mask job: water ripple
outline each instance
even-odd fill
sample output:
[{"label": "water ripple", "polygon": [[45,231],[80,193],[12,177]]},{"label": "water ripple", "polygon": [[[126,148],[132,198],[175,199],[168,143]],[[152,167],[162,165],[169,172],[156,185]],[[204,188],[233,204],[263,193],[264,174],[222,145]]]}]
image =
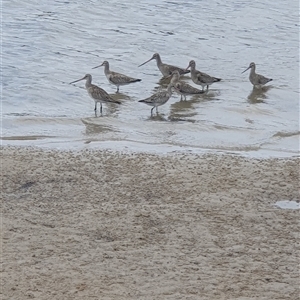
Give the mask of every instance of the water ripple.
[{"label": "water ripple", "polygon": [[[179,1],[142,0],[137,2],[103,1],[63,1],[41,2],[30,0],[21,6],[16,0],[3,0],[2,45],[4,55],[2,61],[3,78],[2,116],[3,137],[38,136],[85,139],[92,136],[93,140],[117,139],[146,143],[168,143],[185,147],[197,147],[207,149],[255,149],[259,152],[266,145],[279,151],[296,152],[299,146],[299,44],[298,4],[294,2],[254,1],[236,1],[230,2],[212,1],[208,6],[197,0]],[[197,97],[188,97],[187,101],[180,101],[178,96],[174,94],[167,104],[159,108],[160,115],[150,118],[150,108],[137,102],[166,86],[154,61],[138,68],[139,64],[150,58],[155,52],[159,52],[164,62],[187,68],[189,60],[195,59],[198,69],[217,77],[222,77],[222,81],[213,85],[208,95]],[[84,81],[71,86],[67,83],[80,78],[87,73],[92,74],[94,83],[100,86],[113,96],[122,98],[122,108],[104,105],[104,114],[95,118],[93,110],[94,104],[84,89]],[[112,70],[143,79],[140,84],[122,87],[120,96],[115,95],[115,87],[108,83],[102,69],[91,69],[104,60],[109,60]],[[252,61],[257,62],[257,72],[270,76],[274,79],[270,88],[260,93],[254,92],[246,74],[240,74]],[[193,85],[190,76],[183,79]]]}]

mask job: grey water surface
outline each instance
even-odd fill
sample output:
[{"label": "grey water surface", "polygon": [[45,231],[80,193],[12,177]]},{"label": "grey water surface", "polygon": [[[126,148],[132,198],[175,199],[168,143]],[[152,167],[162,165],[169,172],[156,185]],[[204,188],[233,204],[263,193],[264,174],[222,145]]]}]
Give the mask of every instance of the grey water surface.
[{"label": "grey water surface", "polygon": [[[39,145],[56,148],[89,147],[110,142],[113,148],[119,141],[122,146],[137,145],[142,151],[148,148],[167,149],[227,151],[253,155],[295,156],[299,151],[299,1],[215,1],[205,2],[196,0],[176,1],[143,0],[139,1],[43,1],[31,0],[25,1],[3,0],[2,8],[2,145]],[[150,117],[150,107],[137,102],[160,89],[167,88],[154,60],[141,67],[137,66],[148,59],[156,52],[160,53],[163,62],[186,68],[191,59],[196,60],[196,68],[213,76],[222,78],[221,82],[213,84],[207,94],[187,97],[187,101],[180,101],[180,96],[174,93],[171,99],[163,106],[159,107],[159,115]],[[107,91],[112,97],[121,101],[121,105],[103,105],[103,116],[94,114],[94,103],[84,88],[84,80],[70,86],[70,82],[82,77],[89,72],[93,77],[93,82]],[[116,94],[116,88],[107,81],[102,68],[91,69],[104,61],[109,60],[111,70],[142,79],[143,81],[119,88],[121,93]],[[264,90],[253,90],[248,78],[249,72],[241,74],[253,60],[257,66],[257,72],[273,79]],[[182,79],[195,86],[188,75]]]}]

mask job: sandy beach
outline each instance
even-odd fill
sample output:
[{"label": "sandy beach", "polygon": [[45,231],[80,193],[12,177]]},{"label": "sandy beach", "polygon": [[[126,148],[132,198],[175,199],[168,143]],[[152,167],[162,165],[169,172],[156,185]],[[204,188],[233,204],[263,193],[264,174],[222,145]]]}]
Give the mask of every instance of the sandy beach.
[{"label": "sandy beach", "polygon": [[4,147],[1,151],[2,213],[2,265],[1,272],[2,284],[1,299],[192,299],[299,299],[299,210],[286,210],[273,205],[280,200],[299,200],[299,159],[252,159],[239,156],[210,154],[196,155],[171,154],[165,155],[114,152],[102,150],[65,152],[25,148]]}]

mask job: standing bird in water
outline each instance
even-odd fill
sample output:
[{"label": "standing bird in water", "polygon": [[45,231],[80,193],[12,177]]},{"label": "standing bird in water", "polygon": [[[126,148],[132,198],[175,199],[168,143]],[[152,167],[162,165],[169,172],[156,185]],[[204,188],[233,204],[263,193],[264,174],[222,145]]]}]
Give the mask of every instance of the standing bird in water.
[{"label": "standing bird in water", "polygon": [[123,74],[111,71],[110,70],[108,61],[105,61],[100,65],[97,66],[91,69],[94,69],[103,66],[104,66],[104,71],[105,75],[110,83],[116,86],[117,86],[117,94],[119,91],[119,87],[122,86],[141,81],[141,79],[138,79],[127,76]]},{"label": "standing bird in water", "polygon": [[[170,98],[172,94],[172,88],[174,84],[173,83],[171,78],[171,81],[168,86],[166,91],[160,91],[145,99],[137,101],[151,106],[152,106],[151,113],[151,117],[153,113],[153,109],[156,108],[156,113],[158,113],[158,106],[160,106],[166,103]],[[172,79],[174,75],[175,74],[172,74]]]},{"label": "standing bird in water", "polygon": [[181,81],[179,81],[180,77],[180,75],[178,71],[176,70],[177,71],[173,71],[172,76],[171,83],[173,83],[174,88],[177,93],[181,95],[181,99],[179,100],[182,100],[184,96],[184,100],[186,100],[186,96],[189,95],[203,94],[205,92],[202,90],[200,90],[192,86],[185,82]]},{"label": "standing bird in water", "polygon": [[82,80],[86,80],[85,86],[90,96],[95,102],[95,106],[94,110],[96,114],[97,108],[97,104],[99,101],[100,105],[100,112],[102,115],[102,103],[109,103],[107,102],[121,104],[121,102],[114,100],[106,91],[99,87],[91,83],[92,81],[92,77],[90,74],[86,74],[83,78],[76,80],[70,83],[71,84]]},{"label": "standing bird in water", "polygon": [[249,77],[249,79],[252,84],[255,88],[260,88],[267,83],[273,80],[274,79],[267,78],[262,75],[258,74],[255,73],[256,66],[254,62],[251,62],[248,68],[241,73],[243,73],[247,71],[249,69],[251,69]]},{"label": "standing bird in water", "polygon": [[177,67],[172,65],[164,64],[161,59],[159,54],[157,53],[155,53],[150,59],[138,66],[139,67],[145,64],[154,59],[156,60],[157,66],[161,72],[164,77],[167,77],[171,75],[173,71],[177,70],[181,76],[182,75],[185,74],[190,72],[190,71],[183,68]]},{"label": "standing bird in water", "polygon": [[194,60],[191,60],[189,63],[188,67],[185,69],[191,68],[191,77],[194,83],[202,86],[202,90],[204,90],[205,85],[207,87],[206,90],[207,91],[208,91],[209,85],[213,84],[213,83],[221,81],[221,79],[219,78],[213,77],[205,73],[196,70],[196,64]]}]

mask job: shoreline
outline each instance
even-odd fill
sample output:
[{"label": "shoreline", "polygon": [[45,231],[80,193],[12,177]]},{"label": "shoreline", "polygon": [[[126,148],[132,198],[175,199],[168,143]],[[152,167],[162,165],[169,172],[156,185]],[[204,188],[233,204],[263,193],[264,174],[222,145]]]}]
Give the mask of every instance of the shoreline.
[{"label": "shoreline", "polygon": [[255,297],[261,299],[297,299],[299,292],[299,250],[296,246],[299,241],[299,210],[280,209],[274,205],[279,200],[299,200],[299,158],[273,158],[265,159],[223,154],[170,153],[165,155],[101,150],[64,151],[48,149],[5,146],[1,148],[1,168],[3,204],[2,232],[3,262],[2,274],[4,299],[91,299],[187,299],[249,299]]},{"label": "shoreline", "polygon": [[[216,147],[212,148],[196,147],[183,145],[163,144],[151,144],[138,141],[118,140],[94,140],[90,139],[84,140],[73,140],[69,141],[63,140],[57,140],[53,141],[49,138],[45,143],[41,143],[44,140],[32,136],[32,139],[2,139],[2,148],[12,148],[33,149],[47,151],[59,151],[66,152],[71,151],[75,152],[84,151],[112,151],[130,154],[135,153],[161,155],[169,154],[174,155],[186,154],[195,155],[205,155],[209,154],[216,155],[230,155],[239,156],[247,158],[260,159],[271,159],[273,158],[288,159],[300,158],[300,153],[293,151],[284,151],[276,149],[257,149],[254,147],[249,147],[249,149],[243,148],[238,149],[237,147],[229,148],[221,148]],[[32,144],[37,141],[40,143]]]}]

